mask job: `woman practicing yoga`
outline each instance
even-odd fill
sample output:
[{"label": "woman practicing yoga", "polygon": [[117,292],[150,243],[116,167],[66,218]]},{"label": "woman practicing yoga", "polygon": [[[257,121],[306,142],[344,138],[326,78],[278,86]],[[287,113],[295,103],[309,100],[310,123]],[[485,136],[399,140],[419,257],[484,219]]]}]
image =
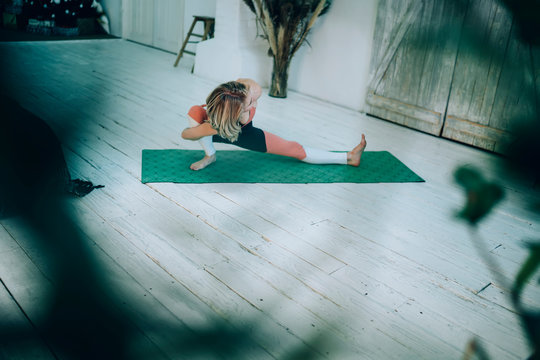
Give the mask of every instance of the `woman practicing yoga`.
[{"label": "woman practicing yoga", "polygon": [[213,142],[232,144],[250,150],[292,157],[308,163],[317,164],[340,164],[358,166],[363,152],[366,146],[365,136],[362,134],[361,142],[351,152],[334,152],[310,148],[293,141],[288,141],[268,132],[254,127],[252,121],[255,114],[258,99],[262,92],[261,87],[254,81],[250,79],[238,79],[237,81],[233,81],[222,84],[212,91],[207,98],[205,106],[192,106],[188,113],[189,125],[182,133],[183,138],[189,140],[199,140],[205,152],[204,158],[192,164],[190,168],[194,170],[200,170],[216,161],[216,151],[213,146]]}]

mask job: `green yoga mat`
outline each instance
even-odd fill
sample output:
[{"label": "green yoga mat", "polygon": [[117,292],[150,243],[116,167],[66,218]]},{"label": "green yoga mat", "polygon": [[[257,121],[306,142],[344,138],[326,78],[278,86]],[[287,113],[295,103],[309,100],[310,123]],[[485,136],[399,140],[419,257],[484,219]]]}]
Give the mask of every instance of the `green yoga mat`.
[{"label": "green yoga mat", "polygon": [[217,161],[203,170],[195,171],[189,169],[189,165],[203,157],[204,153],[198,150],[174,150],[142,150],[142,183],[159,182],[190,183],[335,183],[421,182],[425,181],[387,151],[371,152],[364,152],[360,167],[341,165],[316,165],[304,163],[298,160],[282,156],[250,151],[218,151],[217,156]]}]

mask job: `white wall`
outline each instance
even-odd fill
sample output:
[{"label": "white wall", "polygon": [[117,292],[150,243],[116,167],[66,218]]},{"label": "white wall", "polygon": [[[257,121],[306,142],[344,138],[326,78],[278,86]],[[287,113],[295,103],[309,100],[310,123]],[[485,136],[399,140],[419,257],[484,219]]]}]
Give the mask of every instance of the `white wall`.
[{"label": "white wall", "polygon": [[[378,0],[334,0],[328,13],[318,18],[308,37],[311,47],[306,44],[294,55],[289,74],[289,89],[360,111],[364,111],[364,103],[368,83],[372,43]],[[269,87],[273,61],[267,55],[268,46],[265,40],[256,38],[255,16],[241,0],[185,0],[182,29],[184,38],[193,20],[193,15],[212,16],[216,17],[216,27],[215,38],[198,44],[195,67],[195,74],[220,82],[241,77],[252,77],[264,87]],[[120,36],[117,29],[121,29],[121,9],[118,0],[102,0],[102,4],[110,14],[113,35]]]},{"label": "white wall", "polygon": [[100,0],[99,2],[102,6],[109,20],[110,30],[110,34],[118,37],[122,37],[122,1],[116,0]]},{"label": "white wall", "polygon": [[[193,20],[193,15],[197,15],[215,17],[216,0],[185,0],[184,4],[179,4],[183,9],[183,14],[178,12],[175,8],[175,14],[166,14],[172,17],[164,19],[171,22],[175,19],[181,31],[170,37],[175,41],[174,46],[167,44],[163,45],[159,40],[155,45],[149,39],[149,45],[160,46],[167,50],[177,52],[186,35]],[[103,7],[105,12],[108,16],[112,35],[125,38],[128,35],[123,33],[123,11],[125,11],[122,6],[123,0],[98,0]],[[162,24],[154,24],[152,32],[160,34],[160,27]],[[199,23],[195,30],[202,34],[202,27]],[[152,36],[149,29],[148,35],[150,39]],[[171,25],[161,27],[169,29]],[[130,5],[134,0],[127,0]],[[163,19],[158,19],[161,23]],[[150,0],[144,0],[146,3]],[[161,1],[156,4],[160,5]]]},{"label": "white wall", "polygon": [[122,37],[137,42],[172,52],[177,53],[183,40],[184,6],[184,0],[122,0]]},{"label": "white wall", "polygon": [[[193,16],[195,15],[200,16],[215,17],[216,9],[216,0],[185,0],[184,17],[184,38],[187,33],[193,21]],[[202,35],[204,30],[201,22],[195,27],[195,32]]]},{"label": "white wall", "polygon": [[153,45],[154,21],[154,0],[122,0],[122,20],[123,26],[122,33],[122,37],[133,41],[148,45]]},{"label": "white wall", "polygon": [[363,110],[368,83],[371,52],[378,0],[334,0],[328,13],[318,18],[308,37],[311,48],[306,43],[295,55],[291,64],[288,84],[290,89],[357,110]]},{"label": "white wall", "polygon": [[154,0],[154,12],[153,39],[152,46],[172,52],[178,52],[184,39],[183,22],[185,5],[183,0]]},{"label": "white wall", "polygon": [[[308,37],[311,47],[306,44],[295,54],[290,67],[288,87],[289,89],[363,112],[368,82],[373,34],[378,0],[334,0],[329,12],[318,18]],[[214,39],[198,44],[195,71],[198,75],[218,81],[224,81],[241,77],[252,77],[264,87],[269,87],[272,69],[272,61],[267,55],[268,45],[265,40],[255,39],[256,33],[255,16],[241,0],[221,0],[217,3],[216,18],[216,34]]]},{"label": "white wall", "polygon": [[269,86],[271,67],[271,59],[266,54],[268,46],[265,40],[257,38],[255,17],[242,0],[219,0],[216,5],[216,21],[215,38],[199,43],[197,47],[195,65],[195,74],[220,82],[236,79],[240,77],[246,77],[253,78],[264,87]]},{"label": "white wall", "polygon": [[[193,16],[200,16],[215,17],[216,9],[216,0],[186,0],[184,6],[183,33],[182,44],[194,20]],[[201,35],[205,34],[204,33],[204,22],[198,22],[195,27],[193,33]],[[197,44],[188,43],[185,50],[192,51],[196,51]],[[190,40],[195,41],[200,39],[196,37],[194,37]],[[182,57],[193,57],[189,54],[186,54]],[[194,61],[194,58],[189,60]]]}]

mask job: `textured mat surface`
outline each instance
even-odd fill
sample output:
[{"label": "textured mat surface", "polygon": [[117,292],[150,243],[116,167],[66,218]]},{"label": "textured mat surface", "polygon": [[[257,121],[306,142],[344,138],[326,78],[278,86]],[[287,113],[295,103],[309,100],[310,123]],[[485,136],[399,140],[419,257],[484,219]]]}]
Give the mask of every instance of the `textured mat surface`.
[{"label": "textured mat surface", "polygon": [[217,151],[217,161],[203,170],[195,171],[189,169],[189,165],[203,157],[204,153],[198,150],[142,150],[142,182],[209,183],[331,183],[335,182],[348,183],[407,182],[420,182],[424,181],[390,153],[385,151],[377,152],[364,152],[360,166],[356,167],[341,165],[317,165],[307,164],[292,158],[269,154],[250,151]]}]

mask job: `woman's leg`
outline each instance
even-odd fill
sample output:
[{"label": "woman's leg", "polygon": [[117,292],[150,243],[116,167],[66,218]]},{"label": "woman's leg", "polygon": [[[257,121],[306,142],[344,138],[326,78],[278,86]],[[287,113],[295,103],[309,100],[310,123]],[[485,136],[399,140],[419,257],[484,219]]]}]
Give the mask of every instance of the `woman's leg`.
[{"label": "woman's leg", "polygon": [[[213,145],[212,136],[207,136],[197,140],[205,152],[205,156],[200,160],[190,165],[191,170],[200,170],[216,161],[216,151]],[[206,117],[206,110],[201,106],[193,106],[189,111],[187,116],[188,120],[189,127],[194,127],[198,126],[203,123]]]},{"label": "woman's leg", "polygon": [[361,143],[355,147],[351,152],[334,152],[306,147],[305,147],[294,141],[289,141],[271,133],[264,131],[266,142],[267,152],[269,153],[292,157],[311,164],[338,164],[358,166],[359,165],[361,156],[366,146],[365,136],[363,134]]},{"label": "woman's leg", "polygon": [[[211,156],[215,154],[217,152],[216,151],[213,145],[212,136],[206,136],[198,140],[199,143],[207,156]],[[195,120],[189,116],[188,115],[188,119],[189,127],[195,127],[201,124]]]},{"label": "woman's leg", "polygon": [[249,150],[274,154],[296,158],[301,161],[313,164],[338,164],[358,166],[363,152],[366,146],[365,136],[362,133],[362,141],[352,151],[346,152],[334,152],[306,147],[294,141],[289,141],[271,133],[262,130],[253,126],[249,122],[242,130],[238,138],[234,143],[215,135],[213,137],[213,142],[225,143],[235,145]]}]

